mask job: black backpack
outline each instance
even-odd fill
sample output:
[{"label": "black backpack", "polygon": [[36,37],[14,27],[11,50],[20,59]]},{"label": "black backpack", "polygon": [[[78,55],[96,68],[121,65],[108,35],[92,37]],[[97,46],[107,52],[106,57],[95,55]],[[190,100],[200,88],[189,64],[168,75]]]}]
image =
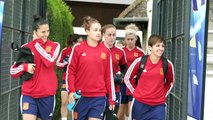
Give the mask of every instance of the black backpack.
[{"label": "black backpack", "polygon": [[[145,55],[141,57],[140,65],[139,68],[140,66],[136,79],[136,86],[138,83],[138,81],[145,67],[148,56],[149,55]],[[162,56],[161,59],[162,57],[163,67],[164,77],[165,79],[167,74],[168,68],[168,62],[167,58],[166,58]]]}]

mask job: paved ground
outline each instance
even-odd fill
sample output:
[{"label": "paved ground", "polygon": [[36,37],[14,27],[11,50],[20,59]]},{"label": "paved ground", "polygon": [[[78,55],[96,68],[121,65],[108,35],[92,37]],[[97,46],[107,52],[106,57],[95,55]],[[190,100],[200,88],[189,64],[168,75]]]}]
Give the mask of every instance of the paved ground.
[{"label": "paved ground", "polygon": [[209,77],[207,77],[206,80],[205,89],[206,87],[205,92],[205,98],[204,113],[204,120],[213,120],[213,76]]}]

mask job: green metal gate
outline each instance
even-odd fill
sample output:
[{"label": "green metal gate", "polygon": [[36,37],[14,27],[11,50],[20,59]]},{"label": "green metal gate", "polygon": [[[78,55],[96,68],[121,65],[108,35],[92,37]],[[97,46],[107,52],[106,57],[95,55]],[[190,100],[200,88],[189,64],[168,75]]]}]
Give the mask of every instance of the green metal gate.
[{"label": "green metal gate", "polygon": [[175,81],[173,89],[167,99],[167,120],[186,120],[187,118],[187,99],[188,71],[188,51],[189,29],[189,20],[190,14],[189,16],[190,8],[190,1],[188,0],[153,0],[153,16],[152,33],[156,33],[162,35],[166,41],[166,47],[165,56],[170,59],[173,63],[175,71]]}]

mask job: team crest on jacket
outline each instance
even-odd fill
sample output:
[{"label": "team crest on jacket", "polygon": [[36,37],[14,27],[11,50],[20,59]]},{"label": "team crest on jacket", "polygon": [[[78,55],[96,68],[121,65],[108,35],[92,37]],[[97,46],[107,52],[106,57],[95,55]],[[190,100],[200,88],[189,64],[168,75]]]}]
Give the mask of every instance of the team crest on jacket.
[{"label": "team crest on jacket", "polygon": [[106,54],[107,53],[103,52],[101,54],[101,59],[106,59]]},{"label": "team crest on jacket", "polygon": [[117,60],[121,59],[120,58],[119,54],[115,54],[115,59]]},{"label": "team crest on jacket", "polygon": [[45,50],[47,51],[45,52],[50,52],[52,47],[51,46],[47,46]]},{"label": "team crest on jacket", "polygon": [[164,75],[163,68],[160,68],[160,75]]},{"label": "team crest on jacket", "polygon": [[134,56],[137,57],[138,57],[138,53],[134,53]]}]

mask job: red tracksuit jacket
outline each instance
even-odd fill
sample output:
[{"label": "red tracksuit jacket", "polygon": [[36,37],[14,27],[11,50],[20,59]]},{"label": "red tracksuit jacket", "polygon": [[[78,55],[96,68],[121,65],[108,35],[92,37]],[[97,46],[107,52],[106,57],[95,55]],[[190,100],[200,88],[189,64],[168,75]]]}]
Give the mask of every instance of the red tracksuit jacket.
[{"label": "red tracksuit jacket", "polygon": [[[144,51],[138,47],[136,47],[130,51],[127,47],[124,47],[123,50],[125,51],[127,62],[127,68],[131,67],[130,66],[136,58],[138,58],[144,55],[145,55]],[[132,95],[132,94],[127,87],[126,91],[126,95]],[[132,86],[135,87],[135,85],[134,81],[131,81]]]},{"label": "red tracksuit jacket", "polygon": [[[115,75],[118,71],[122,71],[120,69],[120,66],[125,64],[127,63],[126,56],[124,50],[115,46],[111,47],[113,48],[110,48],[112,59],[113,71],[113,75]],[[120,92],[120,85],[116,85],[115,87],[115,91],[118,92]]]},{"label": "red tracksuit jacket", "polygon": [[89,97],[96,97],[109,95],[109,103],[111,104],[115,104],[115,94],[114,85],[111,56],[110,55],[110,50],[100,43],[95,47],[92,47],[87,44],[87,40],[83,42],[75,45],[71,53],[67,70],[66,80],[68,81],[68,88],[69,92],[74,92],[77,90],[81,90],[82,94],[82,96]]},{"label": "red tracksuit jacket", "polygon": [[63,62],[63,60],[64,60],[66,56],[70,56],[72,49],[72,48],[73,47],[69,46],[65,48],[61,51],[61,54],[60,54],[56,63],[56,65],[58,68],[59,69],[63,69],[64,70],[62,76],[62,80],[65,80],[66,75],[66,71],[68,63]]},{"label": "red tracksuit jacket", "polygon": [[[23,82],[22,89],[22,94],[25,95],[30,96],[34,98],[38,98],[45,97],[52,95],[55,95],[56,93],[58,83],[56,74],[54,70],[55,63],[60,49],[60,47],[59,43],[48,40],[44,43],[43,44],[41,39],[36,39],[22,46],[25,46],[31,49],[32,53],[34,56],[34,64],[36,64],[35,69],[33,76],[30,80],[26,81]],[[13,78],[17,78],[21,76],[25,71],[26,73],[28,69],[28,65],[25,63],[24,63],[18,66],[15,63],[11,66],[10,73]]]},{"label": "red tracksuit jacket", "polygon": [[145,104],[147,104],[152,106],[162,104],[164,104],[167,96],[171,90],[173,86],[174,80],[174,71],[173,64],[168,59],[168,69],[166,77],[166,81],[164,81],[163,65],[162,60],[161,58],[158,62],[159,63],[152,63],[149,56],[147,59],[147,61],[144,69],[141,75],[138,80],[138,84],[136,88],[133,87],[130,81],[135,81],[135,79],[134,79],[137,75],[138,74],[141,57],[136,59],[131,65],[127,71],[124,77],[124,80],[127,87],[133,94],[133,97],[137,100]]}]

